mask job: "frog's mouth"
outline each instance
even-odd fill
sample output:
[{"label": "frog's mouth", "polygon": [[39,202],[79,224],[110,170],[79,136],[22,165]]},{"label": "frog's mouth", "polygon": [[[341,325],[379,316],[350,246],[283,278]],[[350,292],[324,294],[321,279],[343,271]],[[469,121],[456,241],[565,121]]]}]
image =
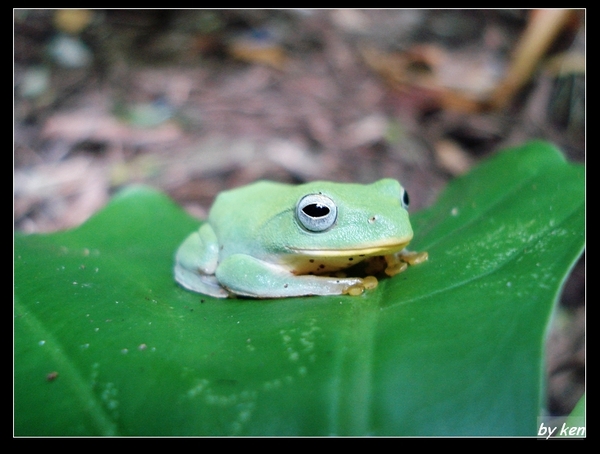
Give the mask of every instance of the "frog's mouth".
[{"label": "frog's mouth", "polygon": [[400,251],[408,245],[410,241],[404,241],[398,242],[376,245],[357,248],[331,249],[317,249],[295,248],[289,248],[295,254],[314,257],[332,258],[341,257],[364,257],[384,255],[395,253]]}]

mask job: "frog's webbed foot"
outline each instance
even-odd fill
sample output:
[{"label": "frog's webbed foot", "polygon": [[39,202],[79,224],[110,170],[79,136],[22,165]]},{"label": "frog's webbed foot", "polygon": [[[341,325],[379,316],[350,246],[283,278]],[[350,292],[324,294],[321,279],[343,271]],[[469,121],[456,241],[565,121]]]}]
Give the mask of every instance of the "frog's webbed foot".
[{"label": "frog's webbed foot", "polygon": [[378,284],[378,281],[376,277],[371,275],[369,275],[363,278],[359,278],[361,282],[352,285],[345,290],[344,294],[355,296],[362,294],[366,290],[370,290],[376,288]]},{"label": "frog's webbed foot", "polygon": [[191,271],[178,264],[176,264],[174,271],[175,279],[180,285],[189,290],[218,298],[226,298],[230,295],[228,291],[221,286],[214,275],[204,275],[197,271]]}]

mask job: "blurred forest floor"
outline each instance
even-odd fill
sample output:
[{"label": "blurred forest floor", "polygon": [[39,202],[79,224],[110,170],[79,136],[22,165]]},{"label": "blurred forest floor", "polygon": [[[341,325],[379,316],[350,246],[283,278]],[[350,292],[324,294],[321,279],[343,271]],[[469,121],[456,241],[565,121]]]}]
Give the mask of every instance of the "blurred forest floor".
[{"label": "blurred forest floor", "polygon": [[[431,204],[448,181],[501,147],[520,144],[531,138],[542,138],[557,144],[571,161],[585,161],[585,11],[471,10],[39,10],[14,9],[14,230],[46,233],[79,225],[105,204],[116,189],[132,183],[146,183],[164,191],[193,214],[204,218],[217,192],[262,178],[294,183],[318,179],[367,183],[386,176],[399,179],[410,194],[412,212]],[[560,308],[548,340],[548,408],[554,415],[568,414],[585,388],[585,259],[581,259],[564,289]]]}]

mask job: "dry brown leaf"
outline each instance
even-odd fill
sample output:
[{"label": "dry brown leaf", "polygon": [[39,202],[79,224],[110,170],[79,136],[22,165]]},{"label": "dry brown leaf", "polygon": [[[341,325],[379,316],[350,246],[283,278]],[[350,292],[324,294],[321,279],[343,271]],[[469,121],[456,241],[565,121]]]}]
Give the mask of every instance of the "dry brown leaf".
[{"label": "dry brown leaf", "polygon": [[104,142],[137,145],[174,141],[182,136],[181,128],[172,122],[166,122],[155,128],[136,128],[119,121],[117,118],[90,110],[83,110],[54,115],[47,120],[42,131],[42,136],[46,139],[59,139],[76,143],[85,141]]}]

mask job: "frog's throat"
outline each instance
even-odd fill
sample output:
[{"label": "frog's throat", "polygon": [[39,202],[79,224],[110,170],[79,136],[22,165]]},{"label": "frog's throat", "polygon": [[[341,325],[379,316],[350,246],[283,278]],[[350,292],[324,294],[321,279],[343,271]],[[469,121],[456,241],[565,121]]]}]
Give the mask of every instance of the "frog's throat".
[{"label": "frog's throat", "polygon": [[401,251],[409,244],[410,240],[385,244],[373,245],[364,247],[352,248],[322,249],[290,248],[290,250],[299,255],[321,257],[321,258],[332,257],[363,256],[377,256],[391,254]]}]

